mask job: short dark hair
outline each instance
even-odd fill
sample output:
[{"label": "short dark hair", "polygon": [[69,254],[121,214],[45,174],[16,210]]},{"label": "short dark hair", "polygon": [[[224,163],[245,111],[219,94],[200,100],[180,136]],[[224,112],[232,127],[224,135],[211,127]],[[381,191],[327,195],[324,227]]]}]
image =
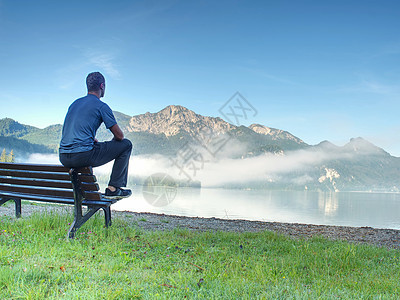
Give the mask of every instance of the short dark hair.
[{"label": "short dark hair", "polygon": [[87,75],[86,82],[88,92],[96,91],[100,90],[100,86],[102,82],[103,83],[105,84],[105,79],[103,75],[99,72],[93,72]]}]

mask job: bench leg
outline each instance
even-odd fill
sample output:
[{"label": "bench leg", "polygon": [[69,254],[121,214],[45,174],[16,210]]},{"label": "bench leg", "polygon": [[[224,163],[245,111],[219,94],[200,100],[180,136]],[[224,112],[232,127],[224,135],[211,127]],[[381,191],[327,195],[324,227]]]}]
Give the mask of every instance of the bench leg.
[{"label": "bench leg", "polygon": [[15,209],[16,217],[19,218],[21,217],[21,199],[14,199],[4,198],[0,198],[0,205],[2,205],[8,201],[13,200],[15,203]]},{"label": "bench leg", "polygon": [[90,219],[90,217],[94,215],[100,208],[101,207],[89,207],[87,212],[83,215],[78,213],[75,213],[75,217],[73,222],[68,232],[68,238],[74,239],[76,231],[88,220]]},{"label": "bench leg", "polygon": [[2,205],[8,201],[12,199],[2,198],[0,198],[0,205]]},{"label": "bench leg", "polygon": [[21,199],[14,199],[15,203],[15,206],[16,218],[20,218],[21,216]]},{"label": "bench leg", "polygon": [[112,223],[111,218],[111,210],[109,205],[108,207],[104,207],[102,208],[104,212],[105,216],[105,226],[107,227],[111,226]]}]

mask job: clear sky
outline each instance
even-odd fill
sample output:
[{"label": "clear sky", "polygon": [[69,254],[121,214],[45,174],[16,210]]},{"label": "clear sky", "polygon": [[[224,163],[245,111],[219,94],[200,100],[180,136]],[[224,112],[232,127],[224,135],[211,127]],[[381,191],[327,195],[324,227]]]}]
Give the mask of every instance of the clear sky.
[{"label": "clear sky", "polygon": [[258,113],[244,122],[244,126],[256,123],[289,131],[311,145],[327,140],[343,146],[350,138],[361,136],[395,155],[400,157],[400,1],[337,0],[315,1],[166,1],[28,1],[0,0],[0,118],[9,117],[23,123],[43,128],[51,124],[62,123],[69,103],[86,94],[85,77],[90,71],[101,71],[106,77],[106,96],[104,100],[112,109],[130,115],[158,111],[170,104],[182,105],[203,115],[221,116],[218,110],[237,90],[251,103]]}]

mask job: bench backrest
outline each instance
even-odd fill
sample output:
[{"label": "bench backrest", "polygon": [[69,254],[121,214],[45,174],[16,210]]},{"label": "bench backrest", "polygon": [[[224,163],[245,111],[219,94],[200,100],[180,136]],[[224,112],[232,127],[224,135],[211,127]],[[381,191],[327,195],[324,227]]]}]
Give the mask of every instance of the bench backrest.
[{"label": "bench backrest", "polygon": [[[68,198],[74,198],[73,189],[70,174],[70,169],[60,165],[27,164],[5,163],[0,162],[0,191],[14,192],[55,197]],[[90,200],[101,200],[101,194],[99,191],[99,186],[96,182],[96,177],[94,176],[90,167],[77,169],[80,182],[81,191],[85,199]]]}]

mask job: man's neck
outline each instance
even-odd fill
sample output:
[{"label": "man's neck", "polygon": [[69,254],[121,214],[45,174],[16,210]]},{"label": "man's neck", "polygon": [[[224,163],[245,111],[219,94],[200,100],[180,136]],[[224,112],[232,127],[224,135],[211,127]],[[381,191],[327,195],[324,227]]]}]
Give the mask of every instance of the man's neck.
[{"label": "man's neck", "polygon": [[100,91],[96,92],[97,91],[91,91],[87,93],[93,95],[94,95],[98,98],[100,99]]}]

